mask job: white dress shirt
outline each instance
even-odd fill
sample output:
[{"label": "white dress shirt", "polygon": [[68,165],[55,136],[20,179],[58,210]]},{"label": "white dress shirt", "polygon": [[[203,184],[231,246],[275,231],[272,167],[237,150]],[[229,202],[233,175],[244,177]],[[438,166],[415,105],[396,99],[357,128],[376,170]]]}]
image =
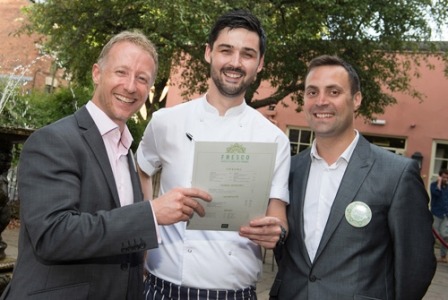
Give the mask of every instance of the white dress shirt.
[{"label": "white dress shirt", "polygon": [[356,136],[352,142],[340,156],[335,163],[329,166],[323,158],[317,152],[315,141],[313,143],[312,148],[310,153],[311,157],[311,165],[307,185],[303,212],[304,216],[304,221],[305,243],[311,262],[313,262],[325,228],[335,197],[351,156],[359,138],[359,134],[356,130]]},{"label": "white dress shirt", "polygon": [[[162,167],[160,193],[164,193],[175,187],[191,187],[194,141],[220,141],[275,142],[278,146],[273,179],[269,198],[278,198],[289,203],[288,182],[290,163],[290,145],[286,135],[257,111],[247,106],[245,102],[228,110],[225,116],[220,116],[217,110],[207,102],[205,96],[198,99],[157,111],[153,116],[145,132],[141,143],[137,151],[137,160],[142,170],[151,175]],[[148,251],[147,266],[151,274],[179,285],[209,289],[240,289],[255,285],[262,271],[261,248],[256,244],[234,232],[186,230],[186,223],[182,222],[168,226],[160,226],[162,239],[162,243],[159,248]]]}]

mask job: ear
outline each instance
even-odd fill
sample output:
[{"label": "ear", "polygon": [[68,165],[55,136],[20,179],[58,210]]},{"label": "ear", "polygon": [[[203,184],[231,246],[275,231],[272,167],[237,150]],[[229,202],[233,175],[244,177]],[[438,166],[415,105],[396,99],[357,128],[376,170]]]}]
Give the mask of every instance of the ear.
[{"label": "ear", "polygon": [[211,55],[212,49],[211,47],[207,42],[205,50],[204,57],[206,61],[206,62],[210,64],[211,60]]},{"label": "ear", "polygon": [[98,85],[99,82],[101,77],[101,70],[100,66],[96,63],[95,63],[92,68],[92,75],[93,81],[95,85]]},{"label": "ear", "polygon": [[257,73],[258,73],[263,69],[264,63],[264,54],[260,59],[259,64],[257,68]]},{"label": "ear", "polygon": [[358,111],[359,107],[360,108],[362,101],[362,94],[359,90],[354,96],[353,98],[354,104],[354,111]]}]

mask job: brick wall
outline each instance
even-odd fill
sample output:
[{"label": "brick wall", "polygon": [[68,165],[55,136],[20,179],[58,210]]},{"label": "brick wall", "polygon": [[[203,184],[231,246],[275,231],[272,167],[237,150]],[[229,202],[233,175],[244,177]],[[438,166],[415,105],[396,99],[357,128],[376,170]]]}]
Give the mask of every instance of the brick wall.
[{"label": "brick wall", "polygon": [[0,0],[0,58],[0,77],[7,77],[13,75],[19,76],[23,75],[27,81],[26,85],[22,86],[25,91],[33,88],[40,89],[45,89],[45,78],[50,77],[51,61],[49,57],[41,55],[38,48],[40,40],[39,36],[35,35],[30,36],[25,34],[17,36],[17,31],[22,26],[25,21],[25,17],[21,10],[24,6],[33,5],[29,0]]}]

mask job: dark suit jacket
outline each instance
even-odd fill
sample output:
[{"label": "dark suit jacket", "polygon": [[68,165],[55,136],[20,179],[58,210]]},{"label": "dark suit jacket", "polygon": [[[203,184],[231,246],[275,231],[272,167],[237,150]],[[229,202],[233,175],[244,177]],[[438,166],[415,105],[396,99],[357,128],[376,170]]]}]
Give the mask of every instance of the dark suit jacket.
[{"label": "dark suit jacket", "polygon": [[2,299],[43,299],[47,300],[92,299],[141,299],[143,294],[143,254],[145,249],[157,247],[157,239],[151,207],[148,201],[144,201],[134,165],[129,154],[129,164],[134,193],[135,204],[121,207],[112,171],[102,137],[85,106],[73,115],[41,129],[32,134],[24,145],[19,164],[18,181],[21,221],[18,258],[11,282],[4,293]]},{"label": "dark suit jacket", "polygon": [[[307,181],[311,163],[310,150],[304,151],[292,158],[290,177],[290,204],[288,208],[288,219],[290,232],[286,244],[275,253],[279,256],[279,270],[270,293],[272,299],[308,299],[317,300],[360,299],[417,300],[423,297],[434,275],[436,264],[434,253],[434,239],[432,233],[432,216],[428,209],[428,196],[423,184],[416,162],[410,159],[396,155],[371,144],[361,136],[351,158],[334,201],[314,262],[310,261],[304,241],[303,210]],[[357,228],[349,224],[345,216],[346,207],[353,201],[361,201],[367,204],[372,212],[372,218],[368,226]]]}]

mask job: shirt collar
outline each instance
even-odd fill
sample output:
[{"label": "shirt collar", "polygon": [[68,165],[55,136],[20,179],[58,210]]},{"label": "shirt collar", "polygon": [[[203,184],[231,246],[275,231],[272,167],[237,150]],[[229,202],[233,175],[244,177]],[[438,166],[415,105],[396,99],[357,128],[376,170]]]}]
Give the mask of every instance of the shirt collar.
[{"label": "shirt collar", "polygon": [[[107,114],[102,111],[96,104],[90,101],[86,105],[87,109],[95,123],[102,137],[103,136],[110,132],[114,130],[119,130],[119,126],[108,117]],[[121,134],[121,142],[126,149],[129,149],[132,143],[133,139],[131,134],[126,124],[123,131]]]},{"label": "shirt collar", "polygon": [[[225,117],[236,116],[240,115],[245,109],[247,105],[245,101],[243,101],[240,105],[232,107],[227,110],[225,114]],[[205,112],[217,115],[219,115],[219,114],[218,110],[207,101],[207,94],[206,94],[201,97],[201,98]]]},{"label": "shirt collar", "polygon": [[[338,159],[338,162],[341,158],[343,159],[347,162],[349,161],[352,155],[357,143],[359,139],[359,133],[355,128],[355,136],[353,140],[350,144],[340,156]],[[322,159],[322,157],[318,154],[316,146],[316,140],[314,140],[312,144],[312,146],[310,154],[312,160],[315,159]]]}]

